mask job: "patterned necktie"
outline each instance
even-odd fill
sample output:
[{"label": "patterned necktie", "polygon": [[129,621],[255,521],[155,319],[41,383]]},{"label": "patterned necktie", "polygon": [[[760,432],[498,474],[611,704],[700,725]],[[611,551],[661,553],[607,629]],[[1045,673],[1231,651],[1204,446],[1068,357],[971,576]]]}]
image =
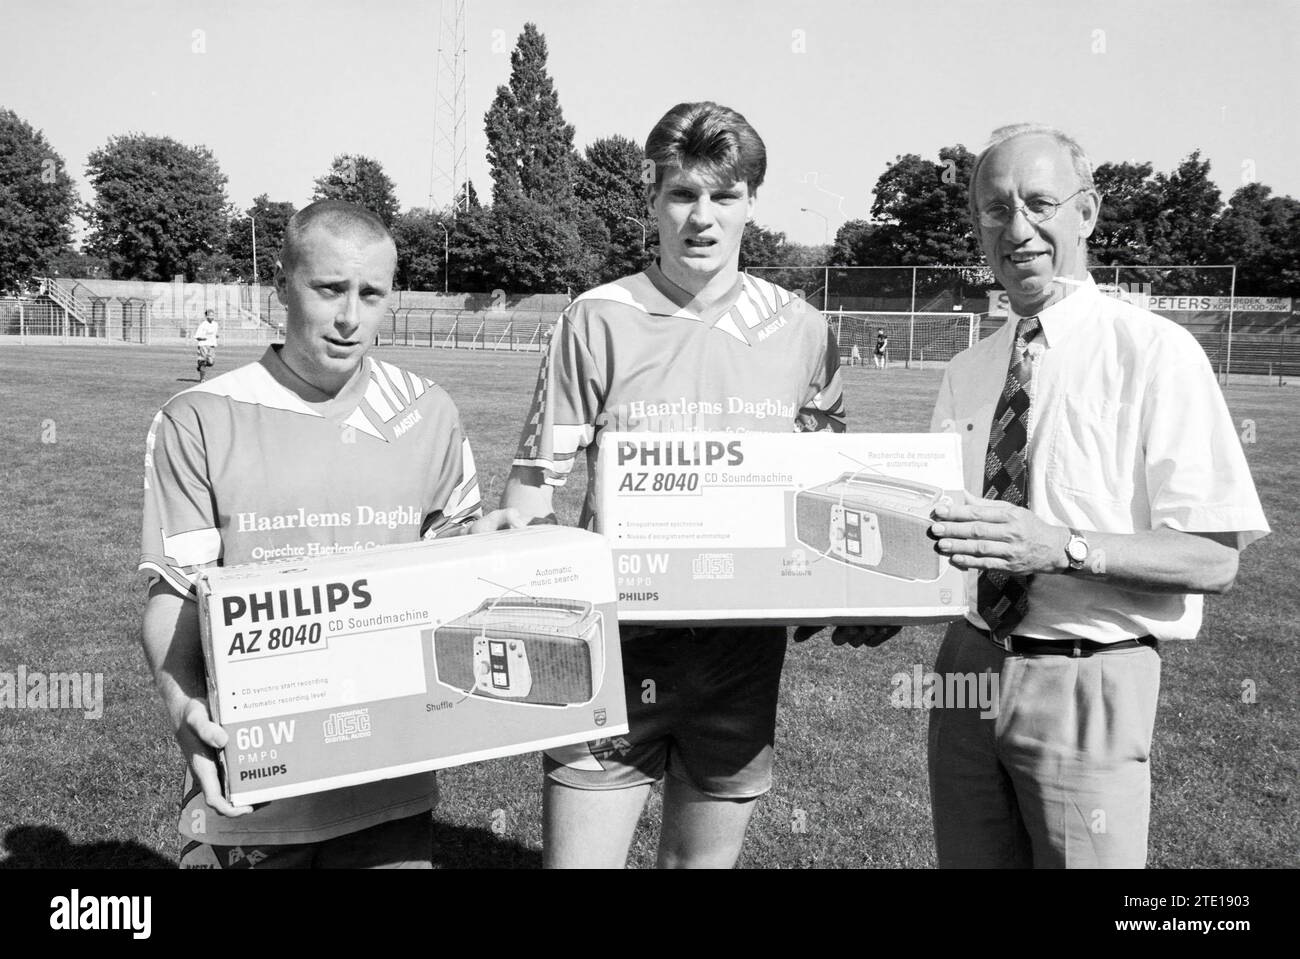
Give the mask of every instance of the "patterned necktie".
[{"label": "patterned necktie", "polygon": [[[1027,442],[1030,404],[1029,383],[1032,374],[1026,345],[1039,333],[1040,323],[1036,316],[1019,320],[1013,354],[991,427],[985,467],[984,498],[1003,501],[1024,507],[1028,506],[1028,471]],[[1009,635],[1028,610],[1028,589],[1033,577],[1010,574],[999,570],[984,570],[978,578],[977,609],[993,634],[1000,638]]]}]

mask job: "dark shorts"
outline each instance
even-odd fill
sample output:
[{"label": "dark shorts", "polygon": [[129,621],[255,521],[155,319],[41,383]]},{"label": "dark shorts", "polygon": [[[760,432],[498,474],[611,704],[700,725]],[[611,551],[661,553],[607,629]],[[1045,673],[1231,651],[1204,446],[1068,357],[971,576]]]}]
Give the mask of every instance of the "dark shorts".
[{"label": "dark shorts", "polygon": [[325,841],[304,844],[224,846],[189,841],[182,851],[178,865],[183,869],[207,869],[406,868],[431,869],[433,832],[431,813],[425,813],[394,820]]},{"label": "dark shorts", "polygon": [[761,795],[771,788],[776,711],[781,671],[786,649],[785,627],[726,627],[707,629],[658,629],[636,633],[622,644],[629,734],[548,750],[544,755],[544,768],[549,779],[573,788],[597,790],[625,788],[660,781],[666,772],[707,795],[722,799],[746,799]]}]

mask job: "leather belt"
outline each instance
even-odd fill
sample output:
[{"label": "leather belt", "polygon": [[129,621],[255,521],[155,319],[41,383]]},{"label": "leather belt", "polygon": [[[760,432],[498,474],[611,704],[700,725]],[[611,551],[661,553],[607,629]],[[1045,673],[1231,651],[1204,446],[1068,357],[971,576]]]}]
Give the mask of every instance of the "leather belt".
[{"label": "leather belt", "polygon": [[1158,651],[1158,640],[1151,635],[1112,642],[1102,642],[1084,639],[1062,640],[1053,640],[1011,635],[1001,639],[994,637],[992,633],[966,621],[968,627],[988,639],[996,646],[1011,654],[1022,655],[1061,655],[1078,658],[1142,647],[1149,647]]}]

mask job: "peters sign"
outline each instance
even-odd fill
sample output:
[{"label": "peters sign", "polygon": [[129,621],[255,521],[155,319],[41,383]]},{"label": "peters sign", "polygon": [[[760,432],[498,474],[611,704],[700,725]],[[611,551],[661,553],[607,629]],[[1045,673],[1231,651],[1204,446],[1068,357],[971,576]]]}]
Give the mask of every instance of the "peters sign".
[{"label": "peters sign", "polygon": [[[1225,296],[1199,295],[1156,295],[1151,292],[1150,284],[1098,284],[1098,288],[1105,293],[1125,300],[1150,311],[1160,313],[1183,312],[1248,312],[1291,313],[1293,300],[1289,297]],[[1008,316],[1008,296],[1005,290],[989,290],[988,316]]]}]

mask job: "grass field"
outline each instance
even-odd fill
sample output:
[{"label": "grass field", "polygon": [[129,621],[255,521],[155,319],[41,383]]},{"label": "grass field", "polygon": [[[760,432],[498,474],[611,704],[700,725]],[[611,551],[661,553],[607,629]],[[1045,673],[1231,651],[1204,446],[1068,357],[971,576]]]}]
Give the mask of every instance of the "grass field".
[{"label": "grass field", "polygon": [[[196,378],[189,352],[171,348],[0,346],[0,478],[7,498],[0,519],[0,670],[103,673],[103,718],[86,719],[76,710],[0,710],[0,866],[171,866],[179,849],[174,820],[182,765],[138,646],[143,587],[134,571],[139,544],[143,442],[153,412]],[[1274,533],[1245,552],[1236,586],[1228,596],[1210,600],[1201,637],[1196,643],[1167,644],[1153,758],[1151,865],[1161,867],[1279,867],[1300,865],[1298,645],[1297,470],[1300,459],[1300,390],[1242,385],[1226,391]],[[876,650],[836,649],[823,637],[790,648],[783,683],[776,786],[754,814],[742,867],[928,867],[934,865],[925,764],[926,712],[890,707],[891,675],[932,664],[941,627],[912,628]],[[443,771],[435,862],[449,866],[536,866],[540,864],[540,763],[532,755]],[[491,506],[500,494],[536,370],[536,356],[385,348],[377,355],[435,378],[457,399]],[[925,430],[939,372],[845,370],[852,431]],[[658,826],[657,795],[634,843],[632,865],[651,865]],[[224,349],[219,370],[257,358],[259,349]],[[571,522],[585,477],[577,477],[560,504]]]}]

